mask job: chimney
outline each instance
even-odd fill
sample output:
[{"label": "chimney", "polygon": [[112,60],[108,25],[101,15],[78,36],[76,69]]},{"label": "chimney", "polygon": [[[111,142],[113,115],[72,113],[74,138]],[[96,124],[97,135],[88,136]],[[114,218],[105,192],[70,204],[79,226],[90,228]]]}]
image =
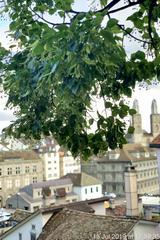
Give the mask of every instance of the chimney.
[{"label": "chimney", "polygon": [[130,217],[134,217],[139,216],[138,202],[137,185],[137,173],[135,169],[135,166],[131,165],[130,165],[126,167],[124,175],[125,177],[125,185],[126,203],[126,215]]}]

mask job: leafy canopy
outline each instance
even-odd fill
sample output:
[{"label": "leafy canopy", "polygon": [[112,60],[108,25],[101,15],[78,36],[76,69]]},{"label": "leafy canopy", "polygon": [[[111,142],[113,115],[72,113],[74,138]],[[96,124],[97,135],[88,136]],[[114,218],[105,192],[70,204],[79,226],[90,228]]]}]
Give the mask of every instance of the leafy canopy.
[{"label": "leafy canopy", "polygon": [[[39,139],[43,136],[53,135],[60,145],[67,146],[74,156],[80,154],[86,159],[92,154],[96,154],[109,148],[114,149],[121,146],[126,142],[125,138],[126,128],[124,117],[135,114],[135,110],[129,108],[124,101],[125,96],[130,97],[137,82],[145,82],[150,83],[153,78],[160,79],[160,43],[158,25],[160,18],[160,0],[108,0],[93,1],[87,11],[75,11],[75,0],[20,0],[9,0],[4,2],[4,7],[3,11],[8,13],[10,18],[10,35],[19,47],[13,55],[14,45],[10,46],[10,51],[5,51],[1,46],[0,51],[1,70],[3,86],[8,96],[7,107],[16,108],[17,120],[8,127],[5,132],[17,138],[22,137]],[[137,50],[128,57],[123,43],[126,37],[132,38],[144,47],[144,51]],[[106,114],[102,114],[98,108],[96,120],[91,113],[93,109],[93,99],[102,98]],[[125,8],[130,12],[124,26],[114,17],[125,13]],[[95,123],[97,128],[95,132],[88,131]],[[130,127],[127,132],[132,133],[134,128]],[[146,52],[153,56],[148,60]],[[134,11],[129,10],[134,7]],[[130,22],[130,27],[126,24]]]}]

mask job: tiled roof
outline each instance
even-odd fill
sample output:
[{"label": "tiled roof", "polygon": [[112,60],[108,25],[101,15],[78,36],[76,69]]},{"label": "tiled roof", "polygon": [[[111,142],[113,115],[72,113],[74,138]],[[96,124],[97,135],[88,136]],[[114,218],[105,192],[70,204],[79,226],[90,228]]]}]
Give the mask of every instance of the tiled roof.
[{"label": "tiled roof", "polygon": [[[151,149],[140,144],[125,144],[122,149],[117,149],[115,153],[115,150],[113,153],[112,151],[107,154],[117,153],[119,153],[119,157],[113,160],[114,159],[109,159],[109,157],[107,156],[102,158],[98,161],[96,162],[101,163],[102,161],[102,163],[111,161],[112,162],[118,162],[122,161],[120,162],[126,161],[124,162],[137,161],[148,160],[150,159],[143,154],[144,153],[148,153],[156,151],[153,149]],[[137,156],[133,154],[139,153],[139,157],[135,157]],[[152,159],[156,159],[156,157],[154,156],[152,156]]]},{"label": "tiled roof", "polygon": [[16,209],[16,211],[12,214],[11,219],[17,222],[20,222],[27,218],[27,217],[31,215],[31,212],[26,211],[21,209]]},{"label": "tiled roof", "polygon": [[107,216],[100,216],[88,213],[86,213],[74,210],[64,209],[59,213],[52,217],[50,219],[45,226],[41,234],[37,240],[80,240],[101,239],[99,240],[106,239],[110,240],[114,238],[111,237],[116,234],[120,237],[115,239],[122,239],[123,234],[127,235],[132,229],[137,222],[136,220],[120,219],[115,217]]},{"label": "tiled roof", "polygon": [[93,208],[89,206],[86,202],[73,202],[71,203],[64,204],[57,206],[51,207],[47,207],[43,209],[42,210],[43,213],[45,213],[49,212],[54,214],[55,213],[59,212],[63,209],[67,207],[69,209],[76,210],[84,212],[93,213],[95,212]]},{"label": "tiled roof", "polygon": [[72,184],[72,182],[70,178],[66,178],[64,179],[59,179],[44,181],[31,184],[33,189],[38,188],[40,188],[54,186],[61,186],[65,185]]},{"label": "tiled roof", "polygon": [[24,202],[25,200],[28,204],[37,202],[41,202],[42,201],[42,197],[36,198],[35,199],[31,196],[25,192],[19,192],[19,195],[23,200],[24,198]]},{"label": "tiled roof", "polygon": [[155,148],[160,148],[160,133],[158,136],[154,138],[152,142],[150,143],[150,147]]},{"label": "tiled roof", "polygon": [[101,184],[103,183],[98,179],[94,177],[83,172],[81,173],[70,173],[62,177],[62,179],[69,178],[70,178],[74,186],[87,186]]},{"label": "tiled roof", "polygon": [[27,160],[40,159],[39,155],[35,153],[36,152],[29,150],[31,151],[27,151],[28,150],[24,151],[11,151],[1,152],[0,155],[0,161],[2,161],[6,159],[22,159]]}]

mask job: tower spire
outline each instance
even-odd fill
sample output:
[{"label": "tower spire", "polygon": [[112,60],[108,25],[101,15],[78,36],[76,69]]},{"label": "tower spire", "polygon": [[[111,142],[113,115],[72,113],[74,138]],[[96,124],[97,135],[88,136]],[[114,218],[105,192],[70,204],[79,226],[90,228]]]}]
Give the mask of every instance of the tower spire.
[{"label": "tower spire", "polygon": [[151,114],[158,114],[158,111],[157,102],[154,98],[152,101],[151,108]]}]

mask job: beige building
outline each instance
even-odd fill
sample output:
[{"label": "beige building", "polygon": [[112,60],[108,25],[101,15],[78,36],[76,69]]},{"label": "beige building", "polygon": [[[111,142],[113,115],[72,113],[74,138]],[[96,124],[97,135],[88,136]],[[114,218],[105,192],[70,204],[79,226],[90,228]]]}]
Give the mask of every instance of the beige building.
[{"label": "beige building", "polygon": [[28,184],[43,180],[42,161],[36,153],[32,151],[9,151],[5,152],[1,152],[0,155],[0,205],[1,207],[5,205],[5,202],[7,198],[19,191],[19,189],[23,187]]}]

